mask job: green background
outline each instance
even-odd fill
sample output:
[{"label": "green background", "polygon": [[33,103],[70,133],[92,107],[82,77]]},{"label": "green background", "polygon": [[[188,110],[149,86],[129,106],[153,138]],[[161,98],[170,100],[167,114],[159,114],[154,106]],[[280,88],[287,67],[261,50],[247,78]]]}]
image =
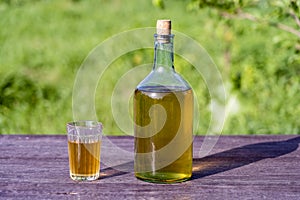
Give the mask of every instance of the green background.
[{"label": "green background", "polygon": [[[295,20],[289,13],[291,9],[290,5],[279,3],[284,1],[254,1],[243,7],[217,4],[218,1],[185,1],[181,0],[151,1],[92,0],[88,1],[54,0],[1,0],[0,6],[0,134],[65,134],[65,123],[72,120],[72,91],[76,73],[80,66],[91,50],[103,41],[118,33],[137,28],[154,27],[157,19],[167,18],[172,20],[174,29],[191,37],[205,48],[219,69],[226,87],[227,114],[222,134],[300,134],[300,37],[277,26],[279,22],[296,30],[300,29]],[[139,50],[120,57],[110,66],[110,80],[104,90],[99,93],[112,91],[117,80],[122,75],[119,69],[129,69],[153,61],[153,50]],[[200,124],[195,134],[205,134],[211,118],[210,107],[211,99],[204,81],[191,82],[199,102],[200,116]],[[106,134],[122,134],[112,117],[108,94],[106,99],[96,99],[98,118],[103,122]],[[176,55],[175,67],[189,82],[194,75],[193,67]],[[296,6],[293,11],[299,18],[299,10]],[[246,19],[250,16],[255,16],[258,20]],[[243,13],[236,12],[241,8]]]}]

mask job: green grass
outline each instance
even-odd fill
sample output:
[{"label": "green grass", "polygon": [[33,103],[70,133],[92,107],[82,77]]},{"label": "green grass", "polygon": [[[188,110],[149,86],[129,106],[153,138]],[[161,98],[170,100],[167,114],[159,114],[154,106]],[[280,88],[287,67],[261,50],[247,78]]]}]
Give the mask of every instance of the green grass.
[{"label": "green grass", "polygon": [[[151,1],[123,1],[119,0],[63,1],[58,0],[48,1],[28,1],[0,1],[0,134],[65,134],[65,123],[72,120],[72,90],[77,71],[89,52],[104,40],[114,35],[131,29],[147,27],[154,27],[157,19],[164,18],[172,19],[174,29],[190,36],[200,43],[208,52],[219,68],[227,88],[227,97],[237,96],[240,105],[238,112],[230,115],[225,123],[223,134],[299,134],[300,130],[300,94],[299,90],[300,78],[300,57],[293,45],[298,42],[296,38],[289,34],[274,28],[258,25],[253,22],[237,20],[229,22],[219,18],[209,9],[205,9],[198,12],[187,10],[185,1],[165,1],[166,9],[162,10],[152,5]],[[106,134],[122,134],[111,113],[110,100],[112,90],[122,74],[136,66],[153,61],[153,50],[140,50],[135,52],[130,52],[114,61],[104,75],[106,83],[99,83],[96,96],[96,107],[99,121],[103,122]],[[175,67],[192,85],[199,101],[200,115],[200,124],[196,134],[205,134],[211,117],[210,108],[210,97],[205,83],[195,75],[193,67],[177,55],[175,61]],[[226,64],[225,55],[230,54],[230,63]]]}]

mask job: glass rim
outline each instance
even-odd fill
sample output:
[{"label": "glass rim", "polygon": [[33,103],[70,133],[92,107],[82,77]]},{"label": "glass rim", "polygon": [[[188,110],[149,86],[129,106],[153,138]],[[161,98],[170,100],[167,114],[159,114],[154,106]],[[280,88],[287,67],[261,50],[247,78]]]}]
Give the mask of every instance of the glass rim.
[{"label": "glass rim", "polygon": [[100,127],[102,130],[103,126],[102,123],[97,121],[91,120],[81,120],[77,121],[72,121],[67,123],[67,126],[70,127],[84,128],[88,128],[88,129],[92,128],[96,128]]}]

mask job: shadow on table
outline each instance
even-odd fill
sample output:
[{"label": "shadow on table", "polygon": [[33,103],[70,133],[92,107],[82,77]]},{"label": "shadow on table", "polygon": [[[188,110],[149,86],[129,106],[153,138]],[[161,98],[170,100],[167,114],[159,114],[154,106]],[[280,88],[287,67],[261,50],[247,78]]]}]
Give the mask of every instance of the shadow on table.
[{"label": "shadow on table", "polygon": [[132,169],[131,172],[133,169],[134,162],[132,161],[133,162],[128,162],[123,164],[111,167],[106,167],[108,168],[101,169],[100,178],[100,179],[111,178],[111,177],[123,175],[129,173],[130,169]]},{"label": "shadow on table", "polygon": [[287,154],[296,150],[300,142],[300,136],[288,140],[272,142],[266,142],[247,145],[241,147],[235,148],[222,152],[201,158],[193,160],[193,174],[191,180],[205,177],[211,175],[219,173],[243,166],[268,158],[275,158]]}]

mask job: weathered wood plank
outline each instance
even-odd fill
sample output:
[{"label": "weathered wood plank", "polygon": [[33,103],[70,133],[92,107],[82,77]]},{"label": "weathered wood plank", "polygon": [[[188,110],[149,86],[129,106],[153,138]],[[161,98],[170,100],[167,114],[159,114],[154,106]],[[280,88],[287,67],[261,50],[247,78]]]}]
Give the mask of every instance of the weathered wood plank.
[{"label": "weathered wood plank", "polygon": [[[192,179],[183,183],[168,185],[147,183],[136,179],[132,172],[133,162],[124,163],[116,169],[127,169],[123,172],[112,168],[108,168],[103,164],[101,168],[101,178],[93,182],[74,182],[69,177],[67,146],[66,136],[36,136],[0,135],[0,199],[64,199],[68,198],[81,199],[93,198],[102,199],[229,199],[300,199],[300,153],[299,149],[300,137],[296,135],[286,136],[223,136],[219,138],[218,142],[209,155],[203,158],[199,158],[199,150],[204,137],[195,137],[194,144],[194,152],[193,175]],[[133,137],[115,137],[107,138],[119,147],[131,152],[133,148]],[[113,159],[116,153],[114,149],[106,149],[103,162],[106,163],[105,159]]]}]

